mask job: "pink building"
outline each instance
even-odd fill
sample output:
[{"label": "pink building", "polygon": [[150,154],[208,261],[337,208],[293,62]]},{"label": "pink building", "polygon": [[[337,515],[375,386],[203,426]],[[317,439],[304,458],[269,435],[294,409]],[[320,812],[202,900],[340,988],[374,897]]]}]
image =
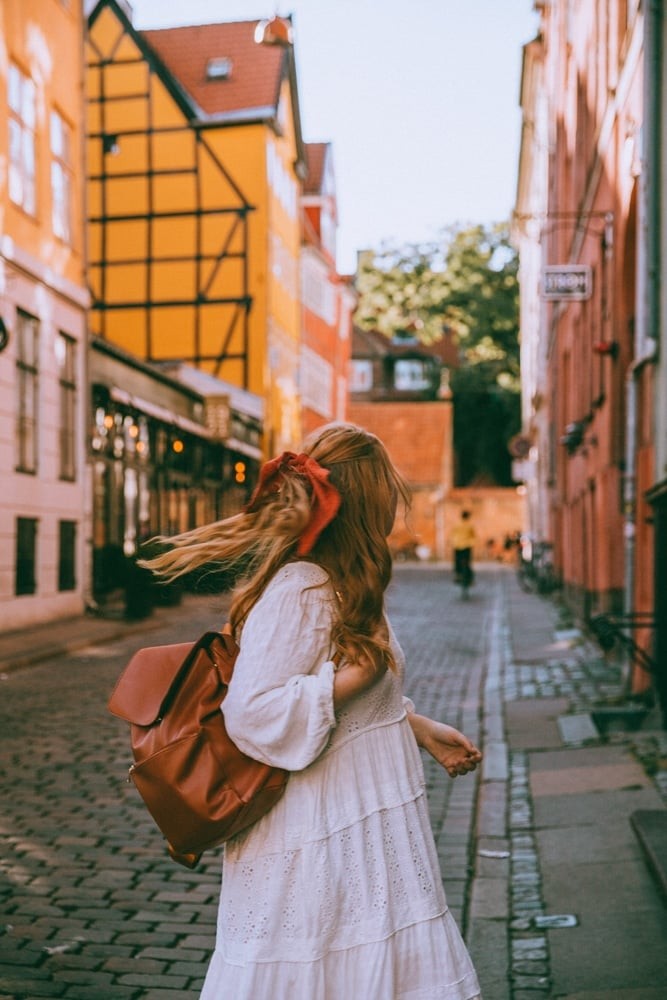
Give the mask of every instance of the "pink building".
[{"label": "pink building", "polygon": [[552,543],[567,599],[585,617],[600,611],[639,611],[652,608],[652,539],[644,493],[653,480],[652,365],[653,332],[645,306],[644,232],[646,219],[643,191],[641,135],[644,118],[644,19],[639,2],[555,1],[542,5],[539,36],[525,48],[521,99],[524,121],[514,233],[521,254],[522,340],[524,378],[523,424],[531,443],[527,480],[533,532]]},{"label": "pink building", "polygon": [[301,260],[302,341],[301,352],[302,431],[304,436],[323,424],[333,420],[345,420],[347,411],[347,374],[350,352],[352,317],[357,299],[351,285],[336,272],[336,235],[338,219],[331,143],[319,142],[305,144],[307,170],[301,202],[302,233]]}]

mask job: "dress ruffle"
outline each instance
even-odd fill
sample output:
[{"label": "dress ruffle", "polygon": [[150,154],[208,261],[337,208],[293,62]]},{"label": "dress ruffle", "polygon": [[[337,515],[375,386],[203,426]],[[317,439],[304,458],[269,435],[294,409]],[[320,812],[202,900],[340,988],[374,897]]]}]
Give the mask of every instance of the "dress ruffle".
[{"label": "dress ruffle", "polygon": [[245,861],[271,854],[293,851],[361,821],[373,813],[412,802],[424,794],[425,782],[421,758],[404,710],[399,706],[397,719],[350,735],[334,745],[306,770],[291,775],[284,796],[271,811],[249,830],[230,841],[225,848],[225,865],[234,864],[241,856]]},{"label": "dress ruffle", "polygon": [[225,959],[221,951],[216,951],[212,959],[200,1000],[314,1000],[480,1000],[479,986],[466,949],[452,916],[447,912],[443,916],[400,929],[383,940],[354,946],[342,951],[331,951],[320,960],[305,963],[282,960],[260,963],[235,964]]},{"label": "dress ruffle", "polygon": [[[447,907],[440,878],[436,876],[437,860],[422,796],[414,802],[372,814],[320,840],[312,840],[288,853],[274,853],[225,865],[226,886],[219,914],[220,947],[228,961],[316,961],[332,950],[338,951],[390,937],[393,931],[441,915]],[[272,923],[269,915],[279,912],[280,919]]]}]

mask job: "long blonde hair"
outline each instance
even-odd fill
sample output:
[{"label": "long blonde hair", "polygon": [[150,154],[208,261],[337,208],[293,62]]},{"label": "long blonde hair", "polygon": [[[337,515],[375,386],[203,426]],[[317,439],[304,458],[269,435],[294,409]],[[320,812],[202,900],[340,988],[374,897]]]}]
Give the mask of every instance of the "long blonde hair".
[{"label": "long blonde hair", "polygon": [[[348,660],[384,655],[390,668],[395,666],[383,622],[384,594],[391,578],[392,559],[387,541],[399,497],[407,511],[410,493],[379,438],[364,429],[349,423],[332,423],[318,430],[304,443],[303,451],[329,472],[329,479],[341,495],[340,510],[320,535],[307,558],[327,570],[339,604],[332,631],[332,644]],[[268,493],[257,510],[247,511],[166,540],[174,547],[144,565],[169,580],[212,562],[224,569],[244,565],[244,576],[234,589],[230,611],[230,623],[235,634],[277,570],[296,557],[297,543],[310,517],[310,489],[306,478],[298,474],[285,474],[279,491]]]}]

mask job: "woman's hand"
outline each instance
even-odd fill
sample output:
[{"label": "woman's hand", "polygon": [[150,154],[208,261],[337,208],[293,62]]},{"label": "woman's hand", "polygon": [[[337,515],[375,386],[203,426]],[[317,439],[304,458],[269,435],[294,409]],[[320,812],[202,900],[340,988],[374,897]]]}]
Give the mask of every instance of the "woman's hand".
[{"label": "woman's hand", "polygon": [[408,718],[419,746],[428,751],[439,764],[453,777],[474,771],[482,759],[482,753],[465,735],[453,727],[414,713],[409,713]]}]

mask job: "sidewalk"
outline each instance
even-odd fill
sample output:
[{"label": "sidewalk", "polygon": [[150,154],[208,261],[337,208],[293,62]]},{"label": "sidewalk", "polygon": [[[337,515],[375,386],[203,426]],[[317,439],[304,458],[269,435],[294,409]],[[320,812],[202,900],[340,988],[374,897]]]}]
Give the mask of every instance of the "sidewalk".
[{"label": "sidewalk", "polygon": [[[201,606],[202,602],[211,599],[204,596],[186,594],[179,605],[167,607],[157,606],[147,618],[139,620],[130,620],[120,616],[87,614],[63,620],[30,626],[30,628],[0,633],[0,674],[5,674],[59,655],[76,652],[88,646],[102,645],[130,635],[140,635],[160,628],[173,619],[187,621],[192,609]],[[224,602],[224,595],[215,595],[215,599]]]},{"label": "sidewalk", "polygon": [[[664,900],[667,820],[667,733],[661,730],[658,710],[652,711],[638,732],[600,732],[593,720],[595,706],[622,694],[620,669],[605,662],[597,648],[574,630],[559,629],[558,607],[554,601],[521,592],[514,576],[503,577],[504,605],[496,623],[485,695],[486,752],[478,811],[478,859],[471,904],[470,943],[482,981],[484,1000],[537,1000],[542,997],[570,1000],[657,1000],[667,995],[667,911]],[[503,951],[503,928],[509,926],[507,950]]]}]

